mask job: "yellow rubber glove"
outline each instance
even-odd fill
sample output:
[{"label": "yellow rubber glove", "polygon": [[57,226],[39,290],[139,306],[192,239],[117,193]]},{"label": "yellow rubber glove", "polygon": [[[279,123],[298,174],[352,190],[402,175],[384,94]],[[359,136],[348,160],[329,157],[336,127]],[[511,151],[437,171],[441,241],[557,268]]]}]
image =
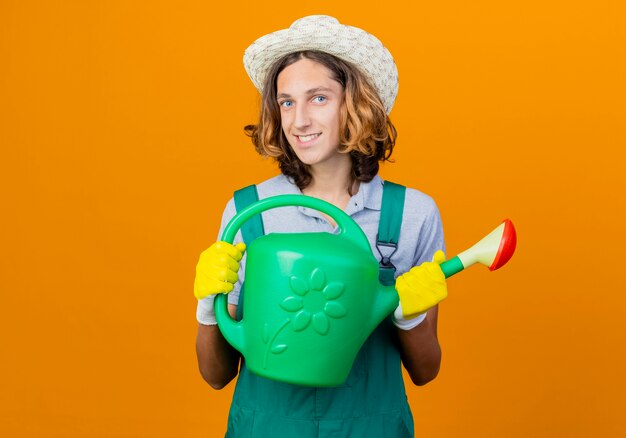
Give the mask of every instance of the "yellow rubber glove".
[{"label": "yellow rubber glove", "polygon": [[403,317],[406,319],[411,319],[425,312],[447,297],[447,287],[445,276],[440,268],[439,264],[445,261],[445,254],[440,250],[434,254],[433,262],[425,262],[402,275],[397,278],[395,286],[399,296]]},{"label": "yellow rubber glove", "polygon": [[243,242],[234,245],[222,241],[218,241],[201,253],[196,269],[196,275],[194,283],[194,295],[199,300],[220,293],[227,293],[233,290],[234,284],[238,279],[239,261],[241,260],[246,247]]}]

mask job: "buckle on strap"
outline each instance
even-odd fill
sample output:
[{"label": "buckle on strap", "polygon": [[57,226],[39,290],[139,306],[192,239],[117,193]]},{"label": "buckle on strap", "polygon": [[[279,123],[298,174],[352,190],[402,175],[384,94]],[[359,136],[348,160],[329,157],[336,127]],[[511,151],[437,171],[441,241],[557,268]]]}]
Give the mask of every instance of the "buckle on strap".
[{"label": "buckle on strap", "polygon": [[[384,242],[379,240],[379,237],[377,233],[376,242],[376,248],[379,253],[381,257],[379,264],[381,268],[387,268],[387,269],[391,268],[395,272],[396,268],[391,261],[391,257],[396,253],[398,247],[396,243],[390,242]],[[381,247],[390,248],[394,249],[387,255],[384,255],[382,251],[381,252]]]}]

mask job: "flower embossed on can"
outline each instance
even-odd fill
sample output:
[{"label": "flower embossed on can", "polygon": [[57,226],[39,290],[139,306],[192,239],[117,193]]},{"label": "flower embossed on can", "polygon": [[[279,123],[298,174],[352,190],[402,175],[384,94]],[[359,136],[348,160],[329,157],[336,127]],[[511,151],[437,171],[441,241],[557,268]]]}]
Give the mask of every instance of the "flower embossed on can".
[{"label": "flower embossed on can", "polygon": [[344,283],[338,282],[327,283],[324,270],[317,268],[312,271],[309,281],[297,276],[290,277],[290,287],[295,294],[284,299],[280,305],[286,311],[295,313],[292,322],[293,328],[296,332],[304,330],[311,324],[314,330],[321,335],[326,335],[330,327],[330,318],[343,318],[347,313],[346,309],[340,302],[336,301],[344,292]]},{"label": "flower embossed on can", "polygon": [[322,269],[314,268],[308,279],[297,276],[290,276],[289,283],[292,294],[288,296],[280,303],[280,308],[294,315],[284,320],[272,333],[270,326],[266,322],[263,332],[263,339],[267,346],[265,353],[264,367],[266,367],[269,353],[278,354],[283,353],[289,346],[285,343],[277,340],[280,333],[290,325],[295,333],[301,332],[311,326],[314,331],[320,335],[327,335],[331,327],[331,318],[336,319],[345,317],[348,313],[345,307],[337,299],[341,297],[345,289],[345,284],[341,282],[327,282],[326,275]]}]

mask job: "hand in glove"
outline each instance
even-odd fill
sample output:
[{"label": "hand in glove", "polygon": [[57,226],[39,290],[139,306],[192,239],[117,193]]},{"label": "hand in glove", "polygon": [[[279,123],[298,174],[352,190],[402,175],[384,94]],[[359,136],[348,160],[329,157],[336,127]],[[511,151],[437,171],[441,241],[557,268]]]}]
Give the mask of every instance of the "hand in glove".
[{"label": "hand in glove", "polygon": [[199,303],[197,314],[197,318],[200,323],[207,325],[212,325],[216,324],[215,315],[213,307],[214,296],[219,293],[227,293],[233,290],[234,284],[238,279],[239,261],[241,260],[246,247],[244,243],[240,243],[233,245],[222,241],[218,241],[202,252],[196,267],[196,275],[194,283],[194,295],[199,300],[204,300]]},{"label": "hand in glove", "polygon": [[437,251],[434,255],[432,262],[425,262],[402,275],[397,278],[395,286],[399,296],[400,304],[394,313],[393,322],[400,328],[406,330],[413,328],[423,321],[426,311],[434,306],[447,297],[447,287],[445,277],[439,265],[439,264],[446,260],[443,251]]},{"label": "hand in glove", "polygon": [[241,260],[246,247],[244,243],[240,243],[234,245],[221,241],[217,241],[201,254],[196,269],[196,275],[194,285],[194,295],[198,300],[220,293],[227,293],[233,290],[234,284],[238,279],[239,261]]}]

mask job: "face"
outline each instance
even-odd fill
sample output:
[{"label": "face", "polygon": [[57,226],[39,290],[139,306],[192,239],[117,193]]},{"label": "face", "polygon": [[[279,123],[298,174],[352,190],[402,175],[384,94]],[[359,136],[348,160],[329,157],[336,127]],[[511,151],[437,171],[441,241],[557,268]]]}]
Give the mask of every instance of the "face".
[{"label": "face", "polygon": [[339,127],[340,111],[344,96],[343,86],[333,79],[331,71],[326,67],[309,59],[303,58],[285,68],[277,77],[277,100],[280,107],[282,129],[292,148],[298,157],[303,163],[313,166],[349,159],[347,154],[338,153],[340,125]]}]

